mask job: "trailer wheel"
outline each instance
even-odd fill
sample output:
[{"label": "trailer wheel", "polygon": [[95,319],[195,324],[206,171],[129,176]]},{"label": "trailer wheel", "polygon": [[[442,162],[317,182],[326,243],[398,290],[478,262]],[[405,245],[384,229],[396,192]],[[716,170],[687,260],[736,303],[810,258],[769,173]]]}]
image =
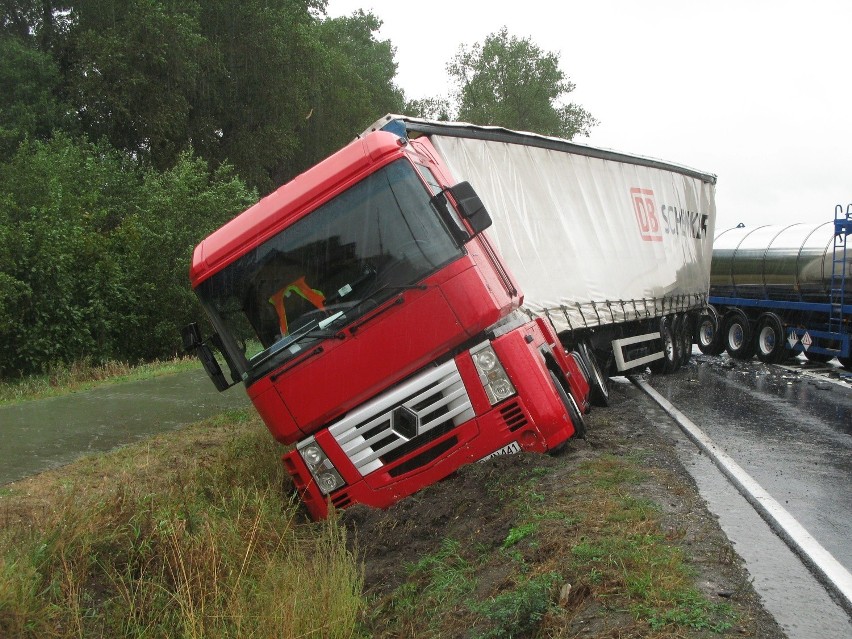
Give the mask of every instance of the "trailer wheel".
[{"label": "trailer wheel", "polygon": [[724,333],[725,343],[725,349],[732,358],[742,360],[747,360],[753,356],[755,344],[752,338],[752,333],[747,316],[741,311],[737,309],[730,312],[726,320]]},{"label": "trailer wheel", "polygon": [[589,374],[589,381],[591,388],[590,399],[593,405],[601,407],[605,407],[609,405],[609,378],[603,374],[593,350],[587,340],[581,340],[576,344],[581,357],[584,361]]},{"label": "trailer wheel", "polygon": [[571,394],[567,392],[557,374],[553,371],[549,370],[552,381],[556,389],[574,427],[576,436],[582,439],[586,438],[586,427],[584,419],[580,410]]},{"label": "trailer wheel", "polygon": [[725,349],[725,344],[723,338],[723,333],[718,314],[713,306],[709,306],[699,317],[696,329],[696,341],[699,349],[703,354],[713,356],[721,354]]},{"label": "trailer wheel", "polygon": [[663,345],[663,358],[653,361],[649,366],[652,373],[659,374],[667,374],[676,371],[680,365],[680,348],[679,343],[675,336],[675,320],[668,317],[663,317],[660,322],[660,334]]},{"label": "trailer wheel", "polygon": [[775,313],[765,313],[758,318],[755,340],[755,349],[758,359],[763,362],[769,364],[779,363],[788,357],[785,342],[783,325],[780,318]]}]

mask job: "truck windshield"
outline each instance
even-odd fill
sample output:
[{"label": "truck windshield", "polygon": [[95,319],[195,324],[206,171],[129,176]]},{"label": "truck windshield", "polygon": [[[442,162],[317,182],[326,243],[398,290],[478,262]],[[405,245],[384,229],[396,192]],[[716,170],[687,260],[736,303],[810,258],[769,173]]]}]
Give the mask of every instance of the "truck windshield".
[{"label": "truck windshield", "polygon": [[407,287],[412,286],[462,254],[430,201],[430,194],[410,163],[403,158],[375,172],[198,285],[197,292],[234,363],[242,374],[260,366],[255,375],[299,353],[306,344],[321,338],[358,319]]}]

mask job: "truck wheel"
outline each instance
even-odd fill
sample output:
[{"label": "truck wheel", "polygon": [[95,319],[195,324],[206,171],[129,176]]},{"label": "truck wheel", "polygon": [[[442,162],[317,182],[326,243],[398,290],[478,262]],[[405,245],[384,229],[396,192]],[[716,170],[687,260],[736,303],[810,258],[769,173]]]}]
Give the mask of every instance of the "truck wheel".
[{"label": "truck wheel", "polygon": [[680,362],[679,341],[675,338],[674,325],[674,321],[668,317],[663,317],[660,323],[660,334],[663,345],[663,358],[656,360],[649,365],[651,372],[657,374],[667,374],[675,371],[679,368]]},{"label": "truck wheel", "polygon": [[577,344],[578,350],[586,365],[589,375],[589,381],[591,388],[590,399],[593,405],[601,407],[605,407],[609,405],[609,378],[603,374],[593,350],[586,340],[580,340]]},{"label": "truck wheel", "polygon": [[780,318],[775,313],[764,313],[758,320],[755,341],[755,349],[758,359],[762,362],[769,364],[779,363],[788,357],[785,342],[783,325]]},{"label": "truck wheel", "polygon": [[586,438],[586,427],[584,419],[580,410],[572,396],[566,390],[558,376],[554,371],[550,370],[549,372],[553,383],[574,427],[576,436],[582,439]]},{"label": "truck wheel", "polygon": [[696,341],[699,349],[703,354],[713,356],[721,354],[725,349],[722,327],[720,325],[719,316],[713,307],[708,307],[699,317],[696,329]]},{"label": "truck wheel", "polygon": [[852,371],[852,357],[837,357],[840,363],[847,371]]},{"label": "truck wheel", "polygon": [[752,357],[754,353],[754,342],[752,339],[752,333],[747,315],[739,310],[734,310],[728,316],[725,323],[724,337],[725,339],[725,349],[732,358],[740,360],[746,360]]}]

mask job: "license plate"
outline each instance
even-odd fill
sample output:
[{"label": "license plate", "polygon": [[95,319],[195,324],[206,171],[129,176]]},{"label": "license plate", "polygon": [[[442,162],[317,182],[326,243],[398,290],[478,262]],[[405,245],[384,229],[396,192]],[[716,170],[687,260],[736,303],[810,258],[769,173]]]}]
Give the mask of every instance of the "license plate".
[{"label": "license plate", "polygon": [[485,461],[489,459],[493,458],[497,456],[506,455],[516,454],[521,452],[521,448],[516,441],[508,444],[488,455],[482,458],[480,461]]}]

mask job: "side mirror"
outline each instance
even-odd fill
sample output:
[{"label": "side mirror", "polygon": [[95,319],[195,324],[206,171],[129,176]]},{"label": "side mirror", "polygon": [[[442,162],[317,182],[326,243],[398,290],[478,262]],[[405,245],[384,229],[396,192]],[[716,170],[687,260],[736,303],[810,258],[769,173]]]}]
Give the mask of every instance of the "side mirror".
[{"label": "side mirror", "polygon": [[181,334],[184,350],[188,352],[193,350],[200,346],[203,342],[200,329],[197,323],[192,323],[182,328]]},{"label": "side mirror", "polygon": [[217,390],[221,392],[230,388],[232,384],[229,384],[225,377],[223,372],[210,347],[205,344],[201,344],[197,347],[196,352],[204,368]]},{"label": "side mirror", "polygon": [[204,368],[217,390],[221,392],[230,388],[233,384],[228,383],[218,362],[211,348],[203,341],[200,330],[196,322],[184,327],[181,332],[182,336],[182,340],[185,351],[195,351]]},{"label": "side mirror", "polygon": [[446,189],[453,197],[457,204],[460,213],[470,224],[475,234],[479,234],[492,225],[492,219],[480,197],[477,194],[469,182],[464,181]]}]

